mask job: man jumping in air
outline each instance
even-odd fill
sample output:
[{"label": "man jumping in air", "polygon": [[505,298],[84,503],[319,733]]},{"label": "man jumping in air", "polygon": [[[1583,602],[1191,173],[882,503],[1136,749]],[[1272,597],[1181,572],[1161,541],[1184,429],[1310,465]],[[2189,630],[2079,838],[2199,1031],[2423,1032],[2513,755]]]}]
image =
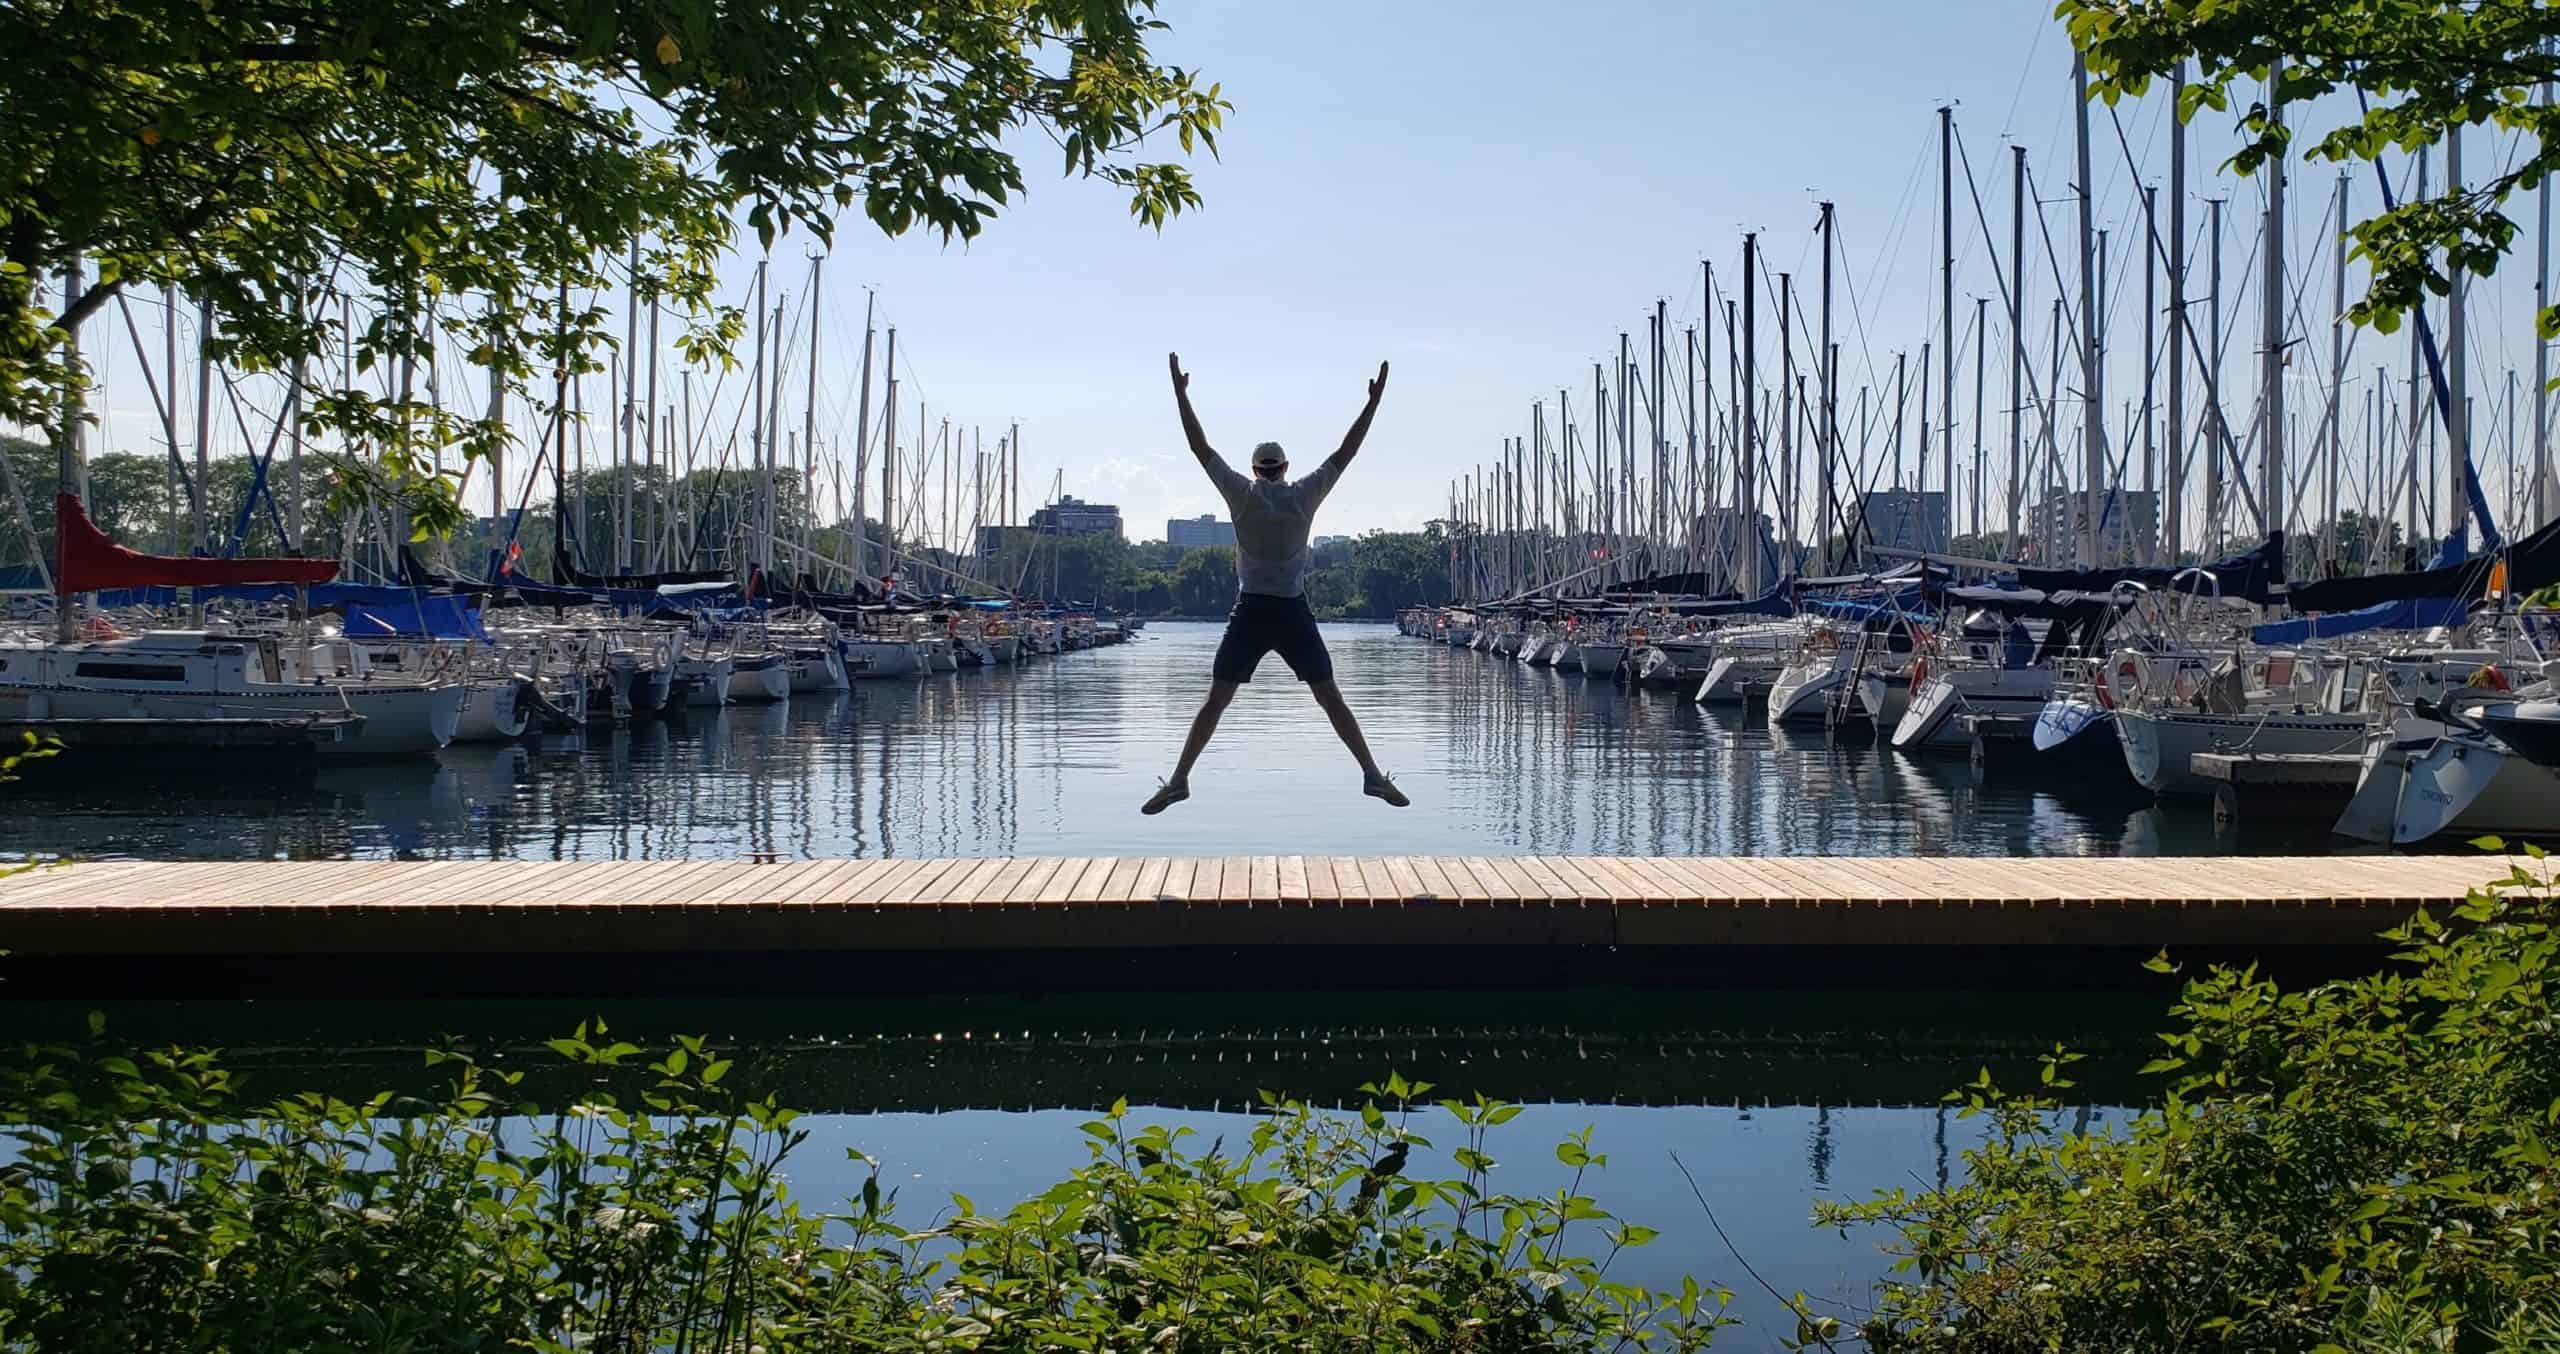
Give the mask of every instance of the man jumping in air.
[{"label": "man jumping in air", "polygon": [[1365,406],[1336,452],[1311,474],[1293,483],[1285,481],[1289,462],[1278,443],[1262,442],[1251,454],[1252,479],[1236,473],[1209,444],[1187,395],[1188,378],[1175,355],[1169,355],[1169,370],[1189,446],[1229,506],[1237,540],[1239,594],[1214,662],[1212,688],[1194,719],[1173,774],[1141,808],[1152,815],[1189,797],[1188,775],[1214,733],[1223,712],[1266,654],[1276,651],[1328,715],[1334,729],[1362,768],[1364,793],[1401,808],[1410,801],[1376,765],[1355,718],[1334,681],[1331,661],[1305,597],[1303,582],[1311,563],[1309,540],[1313,516],[1365,438],[1386,384],[1389,366],[1382,362]]}]

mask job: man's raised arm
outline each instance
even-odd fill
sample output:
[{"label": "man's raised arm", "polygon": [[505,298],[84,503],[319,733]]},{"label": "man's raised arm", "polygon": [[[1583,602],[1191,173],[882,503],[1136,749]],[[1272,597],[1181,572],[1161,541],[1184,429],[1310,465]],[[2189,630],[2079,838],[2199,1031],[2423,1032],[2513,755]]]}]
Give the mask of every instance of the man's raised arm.
[{"label": "man's raised arm", "polygon": [[1368,399],[1363,409],[1345,436],[1338,450],[1324,462],[1320,469],[1328,488],[1332,479],[1338,476],[1359,451],[1379,405],[1388,378],[1389,364],[1382,360],[1377,376],[1368,385]]},{"label": "man's raised arm", "polygon": [[1220,470],[1232,471],[1211,446],[1188,397],[1188,375],[1181,369],[1178,354],[1168,354],[1170,376],[1177,399],[1182,423],[1189,447],[1204,467],[1216,479]]}]

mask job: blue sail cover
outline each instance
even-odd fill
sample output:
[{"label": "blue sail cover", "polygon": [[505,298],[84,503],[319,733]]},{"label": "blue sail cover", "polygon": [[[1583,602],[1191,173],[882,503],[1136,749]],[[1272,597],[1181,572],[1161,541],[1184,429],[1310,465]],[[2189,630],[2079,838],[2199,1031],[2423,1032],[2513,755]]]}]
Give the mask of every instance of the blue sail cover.
[{"label": "blue sail cover", "polygon": [[2191,594],[2217,592],[2221,597],[2243,599],[2266,606],[2280,602],[2284,563],[2284,538],[2279,532],[2250,550],[2199,567],[2219,585],[2206,584],[2193,567],[2141,566],[2084,569],[2020,567],[2016,574],[2021,587],[2049,592],[2073,591],[2105,594],[2119,582],[2132,581],[2156,590],[2169,589]]},{"label": "blue sail cover", "polygon": [[386,603],[356,603],[346,606],[343,632],[351,639],[381,637],[486,640],[490,638],[482,627],[479,609],[470,599],[456,596],[426,596]]},{"label": "blue sail cover", "polygon": [[2253,626],[2252,642],[2262,645],[2284,645],[2375,630],[2421,630],[2464,622],[2468,612],[2463,598],[2421,598],[2387,602],[2356,610]]}]

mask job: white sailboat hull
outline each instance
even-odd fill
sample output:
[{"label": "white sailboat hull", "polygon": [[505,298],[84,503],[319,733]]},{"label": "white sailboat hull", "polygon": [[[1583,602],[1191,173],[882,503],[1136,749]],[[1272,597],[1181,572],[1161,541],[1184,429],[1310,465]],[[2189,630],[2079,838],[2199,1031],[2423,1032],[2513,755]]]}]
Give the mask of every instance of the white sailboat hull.
[{"label": "white sailboat hull", "polygon": [[2211,796],[2217,783],[2194,774],[2191,760],[2196,753],[2224,751],[2269,754],[2322,754],[2342,752],[2361,746],[2370,726],[2363,716],[2246,714],[2224,715],[2187,714],[2163,715],[2142,711],[2120,710],[2113,719],[2130,773],[2143,787],[2161,795]]},{"label": "white sailboat hull", "polygon": [[690,680],[685,704],[691,707],[717,707],[729,703],[728,690],[733,664],[728,657],[716,659],[683,659],[678,663],[683,676]]},{"label": "white sailboat hull", "polygon": [[2489,739],[2471,735],[2451,735],[2437,739],[2431,749],[2408,758],[2391,839],[2396,844],[2418,843],[2443,834],[2509,833],[2542,837],[2560,830],[2560,772],[2537,765]]},{"label": "white sailboat hull", "polygon": [[514,677],[471,685],[466,691],[450,741],[456,743],[506,742],[521,737],[527,728],[529,713],[519,702],[520,684]]},{"label": "white sailboat hull", "polygon": [[1992,715],[2040,716],[2051,694],[2055,675],[2048,669],[1962,669],[1929,675],[1910,695],[1904,712],[1894,726],[1892,746],[1906,751],[1925,747],[1960,749],[1970,748],[1971,738],[1958,716],[1968,713]]},{"label": "white sailboat hull", "polygon": [[728,684],[728,698],[735,703],[773,703],[787,700],[791,692],[791,675],[787,663],[775,662],[740,668],[733,667]]}]

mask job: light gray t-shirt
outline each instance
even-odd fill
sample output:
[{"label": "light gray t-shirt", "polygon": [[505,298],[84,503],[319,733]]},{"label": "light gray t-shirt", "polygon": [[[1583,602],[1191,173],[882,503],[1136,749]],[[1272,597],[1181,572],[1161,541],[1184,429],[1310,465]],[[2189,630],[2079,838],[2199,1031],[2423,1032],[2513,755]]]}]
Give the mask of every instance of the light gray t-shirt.
[{"label": "light gray t-shirt", "polygon": [[1228,505],[1236,533],[1240,593],[1285,597],[1303,596],[1305,575],[1313,563],[1309,543],[1314,514],[1328,495],[1346,463],[1338,454],[1295,482],[1276,483],[1237,472],[1221,458],[1211,458],[1209,474]]}]

